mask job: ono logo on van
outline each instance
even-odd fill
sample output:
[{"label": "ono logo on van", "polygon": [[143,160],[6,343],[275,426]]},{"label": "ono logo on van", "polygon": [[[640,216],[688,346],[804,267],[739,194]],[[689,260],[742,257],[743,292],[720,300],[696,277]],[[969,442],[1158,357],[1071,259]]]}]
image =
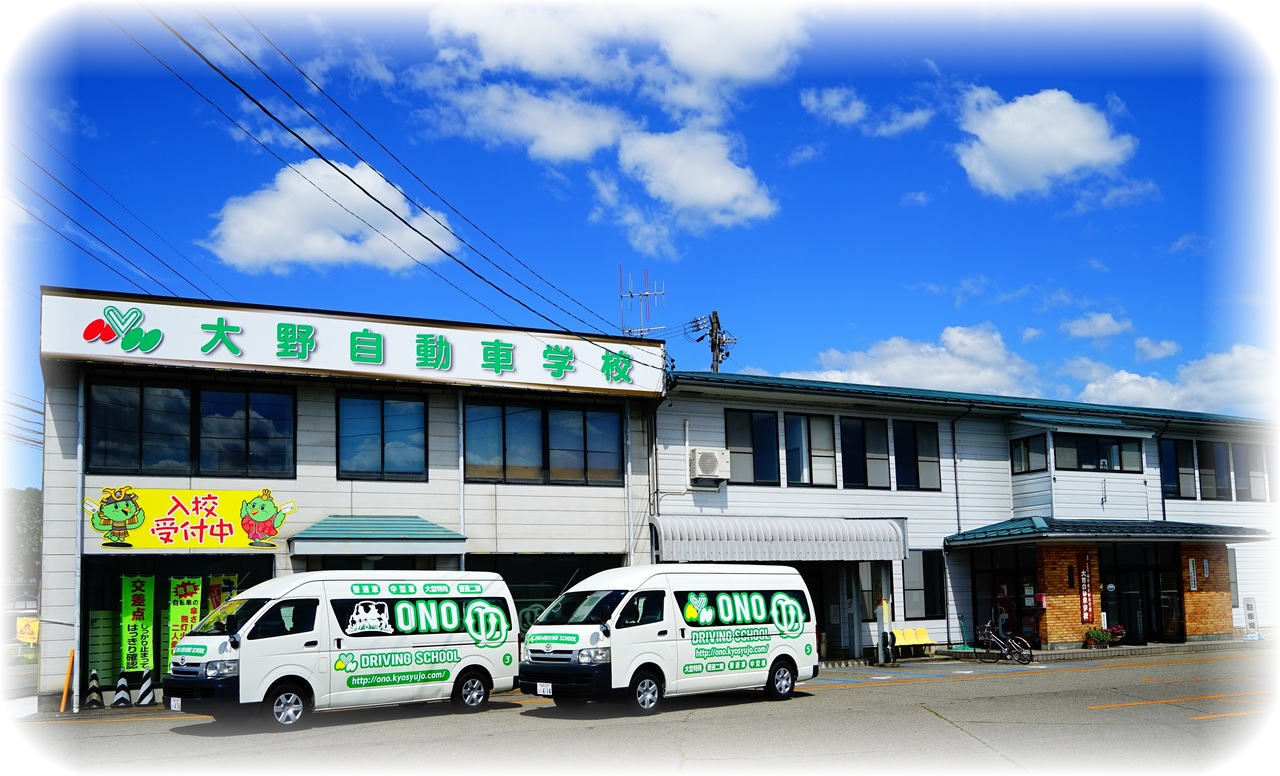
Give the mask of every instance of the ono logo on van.
[{"label": "ono logo on van", "polygon": [[361,599],[332,599],[331,605],[337,621],[344,624],[343,633],[357,638],[428,633],[467,633],[477,647],[494,648],[502,646],[508,638],[511,620],[504,600],[499,598],[444,598],[380,599],[365,598]]},{"label": "ono logo on van", "polygon": [[686,623],[694,627],[774,624],[783,638],[798,638],[802,633],[809,614],[803,593],[797,590],[778,591],[677,592],[677,600],[685,600],[682,613]]}]

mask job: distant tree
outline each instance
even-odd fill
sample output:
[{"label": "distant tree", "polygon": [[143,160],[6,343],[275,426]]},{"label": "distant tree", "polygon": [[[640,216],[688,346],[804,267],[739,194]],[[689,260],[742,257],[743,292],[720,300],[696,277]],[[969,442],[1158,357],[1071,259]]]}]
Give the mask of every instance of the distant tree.
[{"label": "distant tree", "polygon": [[39,579],[42,553],[42,513],[43,507],[41,490],[34,488],[18,489],[10,488],[4,490],[4,506],[8,515],[7,526],[4,531],[6,551],[5,576],[11,580],[25,582]]}]

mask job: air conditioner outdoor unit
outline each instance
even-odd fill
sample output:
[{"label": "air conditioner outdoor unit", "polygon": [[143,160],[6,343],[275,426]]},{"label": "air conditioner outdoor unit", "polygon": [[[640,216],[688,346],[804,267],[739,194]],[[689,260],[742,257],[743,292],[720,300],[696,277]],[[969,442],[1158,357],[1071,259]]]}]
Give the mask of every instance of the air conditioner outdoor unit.
[{"label": "air conditioner outdoor unit", "polygon": [[725,449],[705,448],[694,448],[690,450],[689,467],[689,475],[691,480],[728,480],[730,473],[730,458],[729,451]]}]

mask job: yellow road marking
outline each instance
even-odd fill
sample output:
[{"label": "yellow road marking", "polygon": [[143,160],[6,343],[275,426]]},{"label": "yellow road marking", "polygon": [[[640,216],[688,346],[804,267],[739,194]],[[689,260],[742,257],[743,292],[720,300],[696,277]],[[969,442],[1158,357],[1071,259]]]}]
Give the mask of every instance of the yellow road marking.
[{"label": "yellow road marking", "polygon": [[1251,711],[1237,712],[1217,714],[1197,716],[1193,716],[1188,719],[1192,720],[1198,720],[1211,719],[1225,717],[1230,717],[1266,713],[1267,710],[1255,710]]},{"label": "yellow road marking", "polygon": [[1092,706],[1086,707],[1090,709],[1100,709],[1126,707],[1200,700],[1217,699],[1267,694],[1271,691],[1253,691],[1249,692],[1198,696],[1168,699],[1141,701]]}]

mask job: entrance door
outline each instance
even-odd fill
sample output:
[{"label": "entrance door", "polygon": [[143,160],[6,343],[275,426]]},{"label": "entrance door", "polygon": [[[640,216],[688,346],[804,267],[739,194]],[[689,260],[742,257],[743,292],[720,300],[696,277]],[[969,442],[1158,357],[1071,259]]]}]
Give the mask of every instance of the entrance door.
[{"label": "entrance door", "polygon": [[1185,640],[1182,602],[1179,570],[1140,569],[1123,569],[1116,572],[1116,588],[1113,605],[1109,607],[1108,625],[1121,625],[1127,630],[1122,644],[1145,644],[1149,642],[1179,643]]}]

